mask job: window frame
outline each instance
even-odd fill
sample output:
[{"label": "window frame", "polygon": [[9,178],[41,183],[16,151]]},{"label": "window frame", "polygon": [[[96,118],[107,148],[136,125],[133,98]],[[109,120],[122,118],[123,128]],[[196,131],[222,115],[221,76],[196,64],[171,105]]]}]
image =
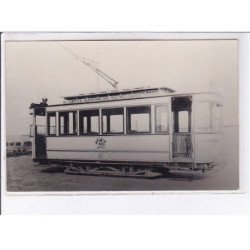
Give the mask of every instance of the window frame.
[{"label": "window frame", "polygon": [[[59,136],[77,136],[78,134],[78,119],[77,110],[69,110],[71,111],[67,110],[69,111],[60,111],[58,112],[59,126]],[[76,119],[75,120],[75,133],[73,132],[74,133],[64,133],[62,135],[61,130],[61,114],[63,113],[69,113],[67,114],[71,113],[75,114]],[[68,132],[69,132],[69,127],[68,127],[67,131],[68,129]]]},{"label": "window frame", "polygon": [[[79,111],[79,113],[78,118],[77,118],[79,122],[78,121],[79,127],[79,136],[95,136],[100,135],[100,119],[101,119],[99,110],[101,109],[81,109],[77,111]],[[90,132],[84,133],[84,131],[83,127],[84,123],[81,124],[82,120],[80,119],[81,117],[81,113],[86,112],[90,112],[92,111],[97,111],[98,115],[96,115],[98,118],[98,131],[97,133],[93,132]],[[84,117],[83,115],[82,117]],[[82,128],[82,132],[81,130]]]},{"label": "window frame", "polygon": [[[58,127],[57,120],[57,116],[55,111],[50,111],[52,112],[47,112],[47,135],[48,137],[52,137],[57,136],[57,125]],[[51,117],[55,117],[55,133],[53,134],[50,133],[50,126],[51,128],[50,123],[50,116],[51,118],[50,114],[54,114],[56,115]]]},{"label": "window frame", "polygon": [[[191,116],[191,112],[188,110],[181,110],[177,112],[178,119],[177,117],[178,121],[178,132],[176,133],[181,134],[190,134],[192,129],[191,126],[191,121],[192,123],[191,118],[192,120]],[[184,123],[185,127],[181,127],[181,115],[180,117],[181,112],[186,115],[186,119]],[[186,129],[187,131],[182,131],[184,128],[184,130]]]},{"label": "window frame", "polygon": [[[155,115],[154,119],[155,121],[154,126],[155,124],[155,134],[169,134],[170,132],[170,119],[169,112],[170,114],[169,109],[169,104],[167,103],[165,104],[155,104],[154,111]],[[167,109],[167,131],[157,131],[157,108],[159,107],[166,107]]]},{"label": "window frame", "polygon": [[[152,117],[151,106],[150,104],[148,105],[131,106],[126,107],[126,133],[130,135],[145,134],[152,134]],[[148,108],[149,112],[150,113],[137,113],[140,114],[149,114],[149,131],[143,132],[137,132],[139,131],[133,132],[131,130],[131,125],[130,127],[131,120],[130,118],[131,114],[129,113],[129,109],[134,109],[137,108]],[[134,114],[136,114],[135,112]]]},{"label": "window frame", "polygon": [[[125,134],[124,118],[125,117],[124,114],[124,106],[120,107],[110,108],[102,108],[101,111],[101,134],[104,135],[121,135]],[[122,132],[104,132],[104,125],[103,121],[104,111],[107,110],[116,110],[118,109],[122,110]]]}]

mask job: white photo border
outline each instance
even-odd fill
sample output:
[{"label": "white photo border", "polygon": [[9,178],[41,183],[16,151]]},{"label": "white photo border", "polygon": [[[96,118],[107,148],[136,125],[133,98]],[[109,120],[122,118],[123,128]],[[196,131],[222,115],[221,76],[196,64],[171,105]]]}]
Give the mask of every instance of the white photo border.
[{"label": "white photo border", "polygon": [[[247,83],[249,80],[249,52],[250,40],[248,35],[243,33],[175,33],[153,32],[98,32],[76,33],[43,33],[39,32],[23,33],[18,33],[2,33],[1,46],[2,55],[1,60],[2,85],[1,98],[2,102],[1,137],[1,173],[2,179],[1,183],[2,191],[2,212],[13,214],[20,213],[35,214],[39,213],[66,214],[76,213],[91,214],[101,213],[116,214],[147,213],[145,214],[166,213],[174,214],[191,213],[216,213],[215,203],[222,207],[216,212],[225,211],[231,212],[240,208],[241,201],[247,199],[246,207],[250,208],[250,198],[249,194],[250,188],[250,173],[246,166],[249,159],[247,153],[247,125],[250,119],[246,117],[249,97]],[[4,46],[6,41],[27,41],[80,40],[84,41],[99,40],[193,40],[211,40],[220,40],[237,39],[239,46],[239,76],[240,142],[239,170],[240,172],[240,189],[235,191],[230,190],[221,191],[217,190],[199,191],[109,191],[45,192],[7,192],[6,163],[6,143],[5,79],[5,50]],[[224,202],[233,200],[238,206],[233,205],[232,208],[222,209]],[[198,202],[200,203],[197,209],[190,209]],[[207,206],[210,200],[213,204]],[[179,204],[181,203],[181,207],[175,207]]]}]

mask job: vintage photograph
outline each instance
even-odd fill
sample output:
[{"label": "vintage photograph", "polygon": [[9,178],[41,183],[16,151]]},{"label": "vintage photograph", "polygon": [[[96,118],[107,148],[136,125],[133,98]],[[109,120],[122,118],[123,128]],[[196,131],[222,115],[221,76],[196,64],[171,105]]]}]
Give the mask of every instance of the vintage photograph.
[{"label": "vintage photograph", "polygon": [[6,182],[7,192],[106,191],[158,191],[239,190],[239,71],[238,39],[110,39],[72,40],[17,40],[4,40],[6,136]]}]

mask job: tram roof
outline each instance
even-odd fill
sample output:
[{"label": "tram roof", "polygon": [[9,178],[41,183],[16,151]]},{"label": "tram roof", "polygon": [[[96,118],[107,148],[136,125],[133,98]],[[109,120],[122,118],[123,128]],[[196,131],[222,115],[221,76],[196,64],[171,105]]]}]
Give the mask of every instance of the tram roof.
[{"label": "tram roof", "polygon": [[[157,97],[171,95],[195,94],[205,94],[204,92],[196,93],[176,93],[173,89],[165,87],[143,87],[139,88],[127,89],[119,90],[115,90],[98,92],[94,93],[82,94],[71,96],[62,97],[64,98],[63,104],[60,105],[87,103],[105,102],[109,101],[126,100],[132,99],[143,98]],[[216,93],[209,92],[205,92],[208,94],[214,94]],[[58,106],[56,105],[49,105],[52,106]]]},{"label": "tram roof", "polygon": [[174,90],[166,87],[141,87],[139,88],[128,89],[118,90],[104,91],[95,93],[81,94],[72,96],[68,96],[64,97],[64,104],[84,103],[97,102],[104,102],[108,101],[125,100],[139,98],[145,98],[150,97],[161,96],[169,94],[175,92]]},{"label": "tram roof", "polygon": [[69,101],[71,100],[84,99],[89,97],[90,98],[110,96],[116,97],[115,96],[131,95],[136,94],[146,94],[144,95],[151,94],[156,95],[160,93],[162,94],[166,94],[175,92],[173,89],[165,87],[159,87],[155,88],[149,87],[141,87],[137,88],[129,89],[117,90],[105,91],[97,92],[93,92],[85,94],[80,94],[72,96],[67,96],[63,97],[64,99]]},{"label": "tram roof", "polygon": [[78,104],[85,104],[92,103],[105,102],[123,100],[128,100],[146,98],[156,97],[171,96],[193,95],[196,94],[212,94],[221,97],[219,94],[212,92],[197,92],[189,93],[185,92],[181,93],[176,93],[173,89],[165,87],[154,87],[156,88],[148,87],[141,87],[139,88],[116,90],[98,92],[94,93],[82,94],[71,96],[61,97],[65,100],[60,104],[55,104],[49,105],[45,102],[41,102],[40,104],[33,103],[30,105],[30,109],[34,108],[37,109],[46,107],[59,106]]}]

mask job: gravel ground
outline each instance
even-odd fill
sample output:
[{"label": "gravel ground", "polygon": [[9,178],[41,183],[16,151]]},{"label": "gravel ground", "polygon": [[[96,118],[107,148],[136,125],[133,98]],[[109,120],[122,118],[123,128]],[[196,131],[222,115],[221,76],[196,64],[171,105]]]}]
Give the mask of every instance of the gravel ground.
[{"label": "gravel ground", "polygon": [[[238,143],[229,148],[231,149],[224,152],[223,158],[226,159],[224,164],[218,165],[212,170],[203,173],[200,171],[193,172],[189,171],[173,171],[168,177],[153,179],[143,179],[118,177],[96,176],[73,175],[62,173],[47,173],[41,172],[42,167],[33,164],[31,156],[26,156],[12,157],[7,159],[7,190],[10,191],[117,191],[172,190],[237,190],[239,185],[238,160]],[[228,135],[225,140],[225,145],[232,145],[232,137],[233,135],[235,137],[233,141],[237,143],[237,133],[231,129],[227,134]]]},{"label": "gravel ground", "polygon": [[21,156],[19,157],[8,158],[8,176],[7,183],[8,191],[120,191],[167,190],[222,190],[237,189],[238,185],[237,178],[232,178],[237,176],[237,173],[231,169],[229,169],[224,166],[218,166],[211,170],[204,173],[200,171],[195,172],[181,171],[177,171],[171,172],[171,175],[163,178],[151,179],[126,178],[120,177],[95,176],[73,175],[62,173],[47,173],[41,172],[42,167],[36,166],[33,164],[30,156]]}]

